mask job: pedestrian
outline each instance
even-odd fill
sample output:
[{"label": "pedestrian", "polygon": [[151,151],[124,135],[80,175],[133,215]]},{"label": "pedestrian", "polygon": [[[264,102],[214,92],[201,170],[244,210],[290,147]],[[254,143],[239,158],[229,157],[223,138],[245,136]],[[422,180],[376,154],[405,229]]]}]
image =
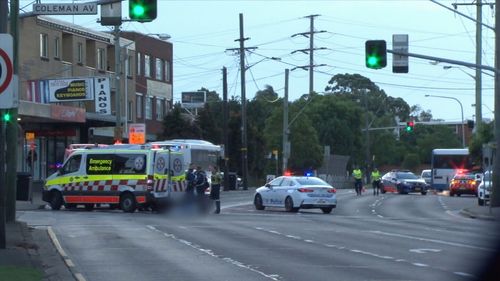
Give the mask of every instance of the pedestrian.
[{"label": "pedestrian", "polygon": [[220,205],[221,207],[220,198],[220,189],[222,181],[222,176],[217,166],[213,166],[212,168],[211,166],[211,174],[212,172],[211,178],[211,182],[210,199],[214,201],[215,202],[215,206],[216,208],[214,213],[219,215],[220,211]]},{"label": "pedestrian", "polygon": [[355,166],[354,171],[353,169],[352,175],[355,181],[354,183],[354,187],[357,195],[360,196],[362,192],[362,176],[363,178],[362,171],[358,168],[360,167]]},{"label": "pedestrian", "polygon": [[197,166],[195,173],[194,172],[195,178],[195,184],[194,186],[196,190],[197,200],[200,213],[201,212],[206,212],[205,191],[209,186],[208,180],[206,175],[201,166]]},{"label": "pedestrian", "polygon": [[186,177],[185,175],[187,185],[186,190],[186,199],[189,201],[193,199],[194,197],[194,192],[196,176],[194,170],[194,165],[192,162],[189,166],[189,168],[186,172]]},{"label": "pedestrian", "polygon": [[376,167],[375,166],[371,174],[373,190],[373,194],[374,196],[377,195],[378,197],[380,190],[381,177],[380,173]]}]

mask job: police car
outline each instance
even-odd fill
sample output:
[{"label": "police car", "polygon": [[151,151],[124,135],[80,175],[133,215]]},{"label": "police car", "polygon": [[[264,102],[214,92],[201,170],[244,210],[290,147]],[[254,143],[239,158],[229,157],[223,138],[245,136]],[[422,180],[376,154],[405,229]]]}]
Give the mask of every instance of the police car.
[{"label": "police car", "polygon": [[296,212],[300,209],[320,208],[324,214],[331,213],[332,209],[336,207],[337,203],[336,194],[336,189],[321,179],[316,177],[300,176],[282,176],[272,180],[264,186],[257,189],[254,198],[254,205],[257,210],[263,210],[267,207],[278,207],[283,208],[289,212]]},{"label": "police car", "polygon": [[140,206],[152,206],[159,207],[167,204],[173,193],[179,193],[185,191],[183,161],[181,153],[177,153],[166,150],[153,150],[147,147],[138,148],[119,146],[111,146],[101,149],[97,148],[73,151],[60,169],[46,179],[43,192],[43,200],[49,203],[53,210],[59,210],[63,205],[69,209],[83,204],[87,210],[92,210],[95,204],[109,204],[113,207],[119,207],[125,212],[133,212]]}]

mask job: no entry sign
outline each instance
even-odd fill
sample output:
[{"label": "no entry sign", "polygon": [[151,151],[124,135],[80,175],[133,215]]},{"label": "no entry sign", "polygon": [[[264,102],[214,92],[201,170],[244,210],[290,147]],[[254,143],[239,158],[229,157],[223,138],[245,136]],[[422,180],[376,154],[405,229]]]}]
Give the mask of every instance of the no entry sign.
[{"label": "no entry sign", "polygon": [[14,97],[14,89],[13,58],[13,37],[9,34],[0,34],[0,108],[5,109],[17,107],[18,102]]}]

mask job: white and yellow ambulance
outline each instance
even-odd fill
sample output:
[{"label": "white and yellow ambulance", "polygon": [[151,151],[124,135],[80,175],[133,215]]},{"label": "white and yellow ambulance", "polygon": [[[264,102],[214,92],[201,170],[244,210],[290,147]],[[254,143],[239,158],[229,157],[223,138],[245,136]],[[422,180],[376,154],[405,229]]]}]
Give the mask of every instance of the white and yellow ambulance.
[{"label": "white and yellow ambulance", "polygon": [[61,169],[46,179],[43,192],[43,200],[49,203],[53,210],[59,210],[63,205],[67,208],[73,208],[79,205],[84,205],[87,210],[92,210],[95,204],[108,204],[112,207],[119,207],[125,212],[133,212],[140,206],[162,206],[168,203],[172,190],[184,185],[185,179],[182,153],[165,150],[156,150],[146,146],[117,146],[80,150],[75,150],[64,163]]}]

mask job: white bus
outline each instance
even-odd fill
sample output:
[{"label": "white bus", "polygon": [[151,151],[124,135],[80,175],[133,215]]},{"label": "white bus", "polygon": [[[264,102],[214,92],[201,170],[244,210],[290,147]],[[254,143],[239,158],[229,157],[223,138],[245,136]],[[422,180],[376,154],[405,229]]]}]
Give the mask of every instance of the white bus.
[{"label": "white bus", "polygon": [[221,145],[215,145],[212,143],[207,141],[195,139],[171,139],[173,140],[157,141],[149,143],[152,147],[163,148],[167,148],[173,151],[179,151],[183,153],[184,159],[183,167],[188,170],[189,164],[193,163],[196,166],[201,166],[203,170],[207,171],[209,166],[219,165],[219,160],[224,158],[224,151]]},{"label": "white bus", "polygon": [[449,183],[455,174],[461,171],[471,171],[473,167],[468,148],[461,149],[433,149],[432,153],[431,162],[432,175],[431,180],[431,184],[434,189],[442,191],[443,190],[447,190],[449,186]]}]

